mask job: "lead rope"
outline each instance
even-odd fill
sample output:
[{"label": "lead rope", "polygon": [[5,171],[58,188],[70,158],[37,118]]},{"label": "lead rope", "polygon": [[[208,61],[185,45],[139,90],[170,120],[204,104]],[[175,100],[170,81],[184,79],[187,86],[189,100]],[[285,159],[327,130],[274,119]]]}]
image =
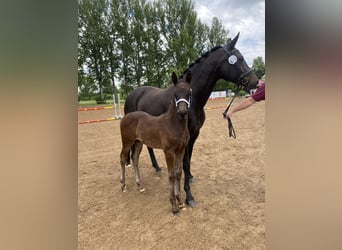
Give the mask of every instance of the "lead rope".
[{"label": "lead rope", "polygon": [[[236,138],[235,130],[234,129],[231,119],[228,117],[226,115],[230,107],[236,96],[236,95],[235,93],[229,104],[223,113],[223,117],[227,117],[228,122],[228,126],[229,136],[230,137]],[[239,93],[240,87],[237,89],[237,93]]]}]

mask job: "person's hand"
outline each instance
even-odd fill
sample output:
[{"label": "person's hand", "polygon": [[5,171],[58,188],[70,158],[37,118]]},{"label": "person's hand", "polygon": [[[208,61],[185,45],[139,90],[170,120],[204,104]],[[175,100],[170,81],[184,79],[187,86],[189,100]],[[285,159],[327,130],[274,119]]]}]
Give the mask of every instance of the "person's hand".
[{"label": "person's hand", "polygon": [[232,113],[233,112],[229,111],[225,114],[227,115],[223,115],[223,118],[229,120],[227,119],[232,117]]}]

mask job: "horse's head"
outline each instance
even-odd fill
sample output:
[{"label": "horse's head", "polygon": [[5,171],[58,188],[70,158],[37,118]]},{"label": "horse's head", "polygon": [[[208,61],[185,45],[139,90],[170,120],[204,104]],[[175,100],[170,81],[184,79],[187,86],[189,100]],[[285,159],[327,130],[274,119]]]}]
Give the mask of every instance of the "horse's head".
[{"label": "horse's head", "polygon": [[179,79],[175,73],[174,71],[172,74],[172,81],[174,85],[174,95],[176,108],[178,117],[181,119],[187,118],[188,110],[190,108],[191,98],[191,92],[190,83],[192,76],[191,71],[188,71],[187,75],[185,80]]},{"label": "horse's head", "polygon": [[236,43],[239,37],[239,32],[233,40],[229,39],[225,45],[221,47],[224,51],[224,59],[222,59],[226,62],[221,64],[221,74],[225,80],[228,80],[233,82],[244,89],[245,91],[249,92],[249,90],[255,88],[258,83],[258,79],[251,68],[250,69],[239,50],[235,48]]}]

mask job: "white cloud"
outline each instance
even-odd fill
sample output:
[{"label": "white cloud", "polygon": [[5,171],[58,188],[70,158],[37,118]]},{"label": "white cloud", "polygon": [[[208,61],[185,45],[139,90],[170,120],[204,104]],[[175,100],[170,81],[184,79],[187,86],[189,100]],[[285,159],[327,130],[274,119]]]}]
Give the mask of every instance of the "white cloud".
[{"label": "white cloud", "polygon": [[212,14],[208,7],[204,6],[205,5],[200,5],[199,7],[198,5],[197,12],[198,16],[202,18],[201,19],[202,21],[207,23],[212,18]]},{"label": "white cloud", "polygon": [[195,9],[198,15],[198,18],[209,25],[211,25],[211,21],[213,17],[219,18],[224,26],[229,32],[229,37],[233,37],[240,31],[240,36],[236,46],[244,56],[248,64],[251,66],[256,57],[261,56],[265,62],[265,0],[229,0],[231,1],[223,0],[194,0],[195,5]]}]

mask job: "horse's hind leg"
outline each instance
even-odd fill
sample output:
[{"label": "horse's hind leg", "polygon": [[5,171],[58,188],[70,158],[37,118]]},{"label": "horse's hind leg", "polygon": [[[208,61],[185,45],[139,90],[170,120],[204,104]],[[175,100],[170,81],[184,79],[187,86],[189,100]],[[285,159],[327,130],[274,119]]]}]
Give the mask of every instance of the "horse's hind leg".
[{"label": "horse's hind leg", "polygon": [[152,165],[155,169],[157,174],[159,175],[161,173],[161,169],[158,164],[154,153],[153,149],[149,147],[148,148],[147,146],[148,150],[152,163]]},{"label": "horse's hind leg", "polygon": [[139,141],[135,141],[134,146],[134,150],[132,153],[132,157],[135,174],[136,179],[136,183],[138,187],[140,192],[144,192],[145,190],[145,189],[142,184],[140,174],[138,165],[139,161],[139,157],[142,149],[143,144]]}]

